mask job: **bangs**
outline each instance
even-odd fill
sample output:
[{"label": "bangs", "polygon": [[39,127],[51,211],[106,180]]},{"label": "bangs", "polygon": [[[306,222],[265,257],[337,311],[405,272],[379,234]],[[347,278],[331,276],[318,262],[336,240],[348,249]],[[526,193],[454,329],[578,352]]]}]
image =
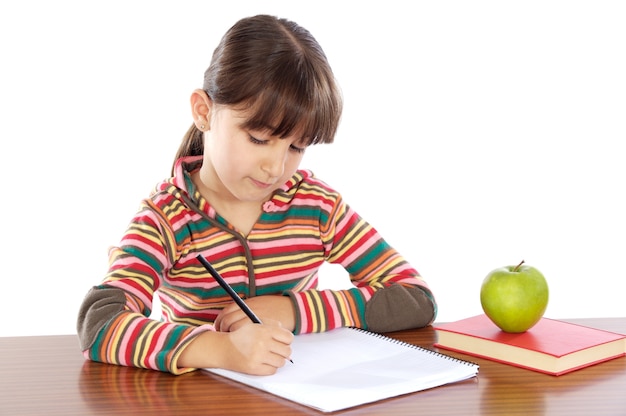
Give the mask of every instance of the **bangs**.
[{"label": "bangs", "polygon": [[307,146],[314,144],[329,143],[333,142],[340,119],[342,102],[339,93],[328,88],[328,82],[312,82],[309,78],[309,86],[305,81],[307,77],[301,77],[292,83],[282,77],[276,82],[267,84],[250,100],[234,107],[245,111],[249,116],[242,126],[247,129],[258,130],[268,130],[275,136],[283,138],[296,135],[301,143]]}]

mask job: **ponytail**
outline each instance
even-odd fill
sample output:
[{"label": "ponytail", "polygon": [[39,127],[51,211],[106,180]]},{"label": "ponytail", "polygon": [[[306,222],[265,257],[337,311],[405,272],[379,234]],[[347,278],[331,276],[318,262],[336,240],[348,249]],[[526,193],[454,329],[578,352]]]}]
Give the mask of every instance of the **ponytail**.
[{"label": "ponytail", "polygon": [[172,167],[172,177],[174,173],[176,161],[182,157],[191,156],[198,156],[203,154],[204,147],[203,144],[203,132],[196,127],[193,123],[185,134],[175,156],[174,161]]}]

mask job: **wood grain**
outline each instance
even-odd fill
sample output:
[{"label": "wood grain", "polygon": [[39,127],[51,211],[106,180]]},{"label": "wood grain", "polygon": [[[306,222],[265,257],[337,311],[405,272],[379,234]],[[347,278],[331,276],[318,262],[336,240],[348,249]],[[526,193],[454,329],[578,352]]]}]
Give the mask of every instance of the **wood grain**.
[{"label": "wood grain", "polygon": [[[84,360],[80,352],[76,335],[0,338],[0,415],[136,415],[153,414],[270,415],[320,415],[317,411],[202,371],[180,376],[153,371],[96,363]],[[557,377],[447,351],[441,351],[447,354],[474,361],[480,365],[480,375],[474,379],[346,410],[338,413],[344,415],[526,415],[626,415],[626,356]],[[386,335],[432,349],[437,333],[430,327],[419,330],[402,331]],[[579,319],[570,321],[626,334],[626,318],[606,318],[602,319]]]}]

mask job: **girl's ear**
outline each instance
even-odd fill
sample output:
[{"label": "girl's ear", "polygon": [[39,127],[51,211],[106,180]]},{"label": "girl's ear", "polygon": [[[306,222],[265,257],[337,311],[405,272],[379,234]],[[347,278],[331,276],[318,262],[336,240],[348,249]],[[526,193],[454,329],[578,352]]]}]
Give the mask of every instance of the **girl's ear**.
[{"label": "girl's ear", "polygon": [[212,105],[213,105],[212,101],[203,89],[195,89],[190,98],[192,115],[194,123],[199,130],[205,131],[210,129],[210,122]]}]

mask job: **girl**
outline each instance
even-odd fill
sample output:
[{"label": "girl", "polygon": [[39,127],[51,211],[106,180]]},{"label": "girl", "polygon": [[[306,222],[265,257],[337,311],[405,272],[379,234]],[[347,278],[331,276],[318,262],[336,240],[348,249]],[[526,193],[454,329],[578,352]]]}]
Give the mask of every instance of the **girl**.
[{"label": "girl", "polygon": [[[261,375],[274,374],[290,357],[293,335],[350,326],[385,332],[430,325],[437,314],[434,297],[415,269],[342,199],[339,193],[299,165],[308,145],[333,142],[342,109],[342,99],[324,52],[309,32],[292,21],[264,15],[241,19],[227,32],[215,50],[204,80],[204,87],[193,92],[190,99],[193,122],[176,155],[171,177],[158,185],[133,218],[118,247],[110,250],[110,268],[103,282],[88,292],[79,311],[77,327],[82,350],[89,360],[154,369],[180,374],[199,368],[214,367]],[[342,264],[355,287],[344,290],[317,290],[318,270],[324,261]],[[245,301],[264,324],[254,325],[195,257],[201,253]],[[155,292],[162,302],[162,321],[149,319]]]}]

